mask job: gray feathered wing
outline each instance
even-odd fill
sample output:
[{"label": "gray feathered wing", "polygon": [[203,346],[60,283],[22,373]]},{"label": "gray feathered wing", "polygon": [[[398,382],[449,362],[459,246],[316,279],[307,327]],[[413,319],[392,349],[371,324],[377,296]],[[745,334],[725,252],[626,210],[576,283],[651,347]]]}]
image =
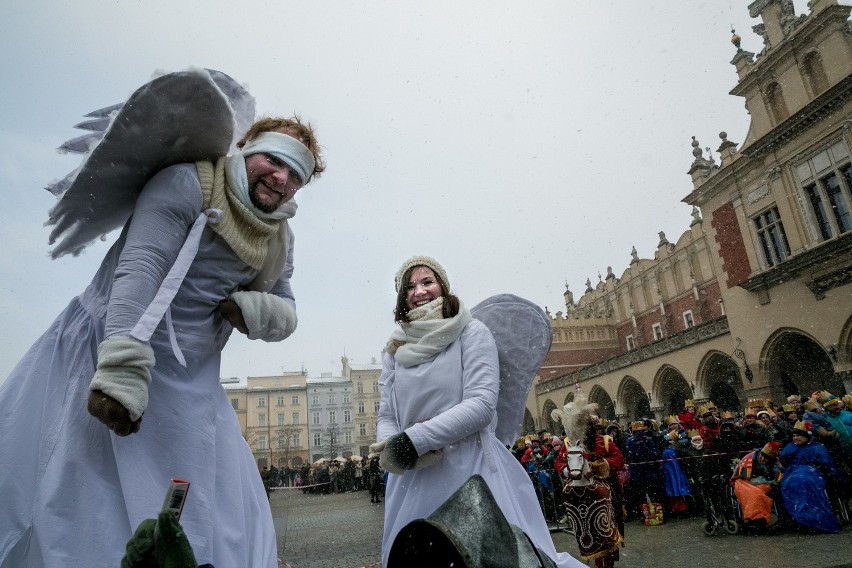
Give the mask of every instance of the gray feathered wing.
[{"label": "gray feathered wing", "polygon": [[230,76],[218,71],[196,68],[157,77],[136,90],[126,102],[89,113],[88,119],[75,127],[89,132],[62,145],[59,151],[85,154],[82,166],[46,188],[60,199],[49,213],[47,225],[54,227],[49,238],[53,259],[69,253],[76,255],[92,242],[124,224],[132,213],[136,199],[147,181],[159,170],[174,164],[216,159],[234,148],[237,138],[245,132],[254,120],[254,98]]},{"label": "gray feathered wing", "polygon": [[500,387],[497,408],[498,419],[496,433],[497,438],[505,445],[512,445],[521,432],[527,396],[535,376],[550,349],[552,341],[552,328],[548,317],[538,306],[527,300],[512,294],[500,294],[488,298],[472,308],[471,315],[485,324],[493,335],[498,351],[500,375]]}]

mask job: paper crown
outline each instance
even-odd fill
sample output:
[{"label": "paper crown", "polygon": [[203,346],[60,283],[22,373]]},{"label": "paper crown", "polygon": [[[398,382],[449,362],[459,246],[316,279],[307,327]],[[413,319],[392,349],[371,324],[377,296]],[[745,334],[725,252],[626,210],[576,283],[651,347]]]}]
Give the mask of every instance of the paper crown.
[{"label": "paper crown", "polygon": [[721,415],[721,419],[724,420],[733,420],[734,416],[732,412],[725,410],[727,411],[722,411]]},{"label": "paper crown", "polygon": [[770,441],[761,449],[761,453],[771,458],[776,458],[781,448],[781,444],[776,441]]},{"label": "paper crown", "polygon": [[703,417],[706,414],[711,413],[711,408],[715,408],[708,404],[702,404],[698,409],[697,414],[699,417]]},{"label": "paper crown", "polygon": [[790,403],[801,402],[801,396],[798,394],[792,394],[788,396],[786,400]]},{"label": "paper crown", "polygon": [[796,406],[793,404],[787,403],[789,404],[784,404],[782,407],[783,411],[788,413],[797,411]]},{"label": "paper crown", "polygon": [[685,399],[684,406],[685,408],[689,408],[690,407],[695,408],[696,404],[694,400],[692,399],[687,399],[686,401]]},{"label": "paper crown", "polygon": [[803,421],[797,421],[793,427],[793,433],[800,432],[804,433],[808,436],[812,436],[812,427],[813,427],[811,422]]},{"label": "paper crown", "polygon": [[827,391],[823,390],[816,393],[814,393],[816,401],[824,407],[828,406],[835,403],[835,401],[839,401],[838,397],[837,397]]},{"label": "paper crown", "polygon": [[669,415],[666,419],[665,421],[667,425],[677,424],[680,422],[677,416],[671,415]]},{"label": "paper crown", "polygon": [[688,435],[691,439],[696,437],[700,437],[700,431],[696,429],[692,429],[688,431]]},{"label": "paper crown", "polygon": [[638,420],[631,423],[631,430],[634,431],[640,430],[644,428],[645,428],[645,424],[642,420]]}]

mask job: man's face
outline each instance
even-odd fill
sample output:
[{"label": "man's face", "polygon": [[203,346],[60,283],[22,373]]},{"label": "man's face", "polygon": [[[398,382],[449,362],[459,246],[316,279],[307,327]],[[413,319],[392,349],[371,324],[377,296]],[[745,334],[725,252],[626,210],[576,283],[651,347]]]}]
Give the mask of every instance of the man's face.
[{"label": "man's face", "polygon": [[825,407],[826,412],[831,415],[835,416],[839,414],[842,408],[842,404],[840,400],[833,401],[829,406]]},{"label": "man's face", "polygon": [[[286,163],[272,155],[264,153],[248,155],[245,159],[249,190],[249,196],[255,207],[266,213],[272,213],[285,203],[294,197],[297,192],[304,184],[304,180],[292,169]],[[287,131],[280,132],[289,135]]]}]

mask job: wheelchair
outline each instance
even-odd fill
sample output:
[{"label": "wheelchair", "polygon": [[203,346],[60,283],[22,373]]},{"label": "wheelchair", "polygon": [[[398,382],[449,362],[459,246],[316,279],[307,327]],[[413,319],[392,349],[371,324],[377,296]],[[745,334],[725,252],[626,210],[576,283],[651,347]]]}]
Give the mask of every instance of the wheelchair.
[{"label": "wheelchair", "polygon": [[736,519],[735,508],[738,504],[729,483],[729,476],[723,475],[715,475],[705,478],[699,478],[698,483],[701,494],[703,508],[706,518],[701,527],[705,536],[714,536],[723,531],[732,535],[740,532],[740,522]]}]

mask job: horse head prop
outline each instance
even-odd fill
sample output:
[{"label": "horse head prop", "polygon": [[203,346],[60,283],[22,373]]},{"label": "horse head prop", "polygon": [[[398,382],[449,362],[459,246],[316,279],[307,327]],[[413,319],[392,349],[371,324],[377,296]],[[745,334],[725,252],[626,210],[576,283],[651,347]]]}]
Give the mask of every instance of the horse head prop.
[{"label": "horse head prop", "polygon": [[586,450],[581,446],[568,446],[566,449],[566,458],[567,480],[574,486],[584,486],[590,484],[590,469],[588,460],[586,458]]}]

